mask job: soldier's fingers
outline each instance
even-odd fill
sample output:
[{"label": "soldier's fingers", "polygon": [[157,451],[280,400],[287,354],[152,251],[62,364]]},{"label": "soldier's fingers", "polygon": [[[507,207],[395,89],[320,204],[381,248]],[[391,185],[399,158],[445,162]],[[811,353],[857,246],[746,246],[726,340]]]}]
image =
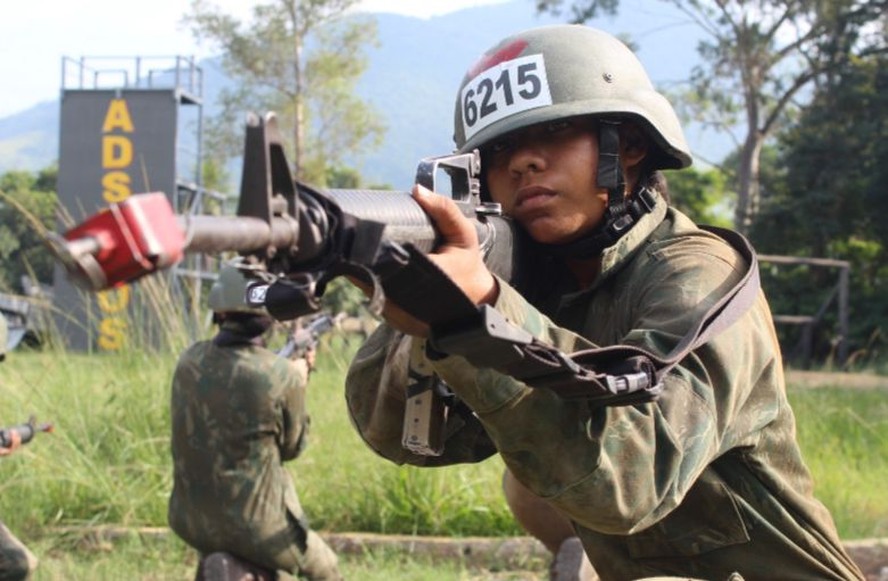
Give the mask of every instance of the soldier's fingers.
[{"label": "soldier's fingers", "polygon": [[[429,333],[429,326],[425,323],[413,317],[395,304],[388,300],[386,300],[384,305],[383,316],[392,327],[409,335],[421,337],[427,337]],[[372,288],[365,282],[354,277],[348,276],[347,279],[353,284],[363,291],[368,298],[373,296]]]},{"label": "soldier's fingers", "polygon": [[412,194],[414,199],[433,220],[438,231],[447,244],[464,248],[468,248],[477,245],[477,235],[471,223],[463,214],[453,200],[444,196],[436,195],[425,187],[418,184],[414,186]]},{"label": "soldier's fingers", "polygon": [[21,443],[21,434],[15,429],[9,429],[8,432],[9,442],[9,446],[0,448],[0,456],[4,456],[13,453],[16,449],[20,447]]}]

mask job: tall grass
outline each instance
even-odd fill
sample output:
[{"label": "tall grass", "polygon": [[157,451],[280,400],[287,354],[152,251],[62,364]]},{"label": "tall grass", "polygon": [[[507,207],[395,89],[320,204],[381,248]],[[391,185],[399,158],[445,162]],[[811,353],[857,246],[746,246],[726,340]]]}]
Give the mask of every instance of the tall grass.
[{"label": "tall grass", "polygon": [[843,538],[888,537],[888,416],[888,389],[860,389],[837,387],[813,389],[792,389],[789,394],[798,422],[798,436],[805,459],[815,477],[815,494],[831,511]]},{"label": "tall grass", "polygon": [[[15,530],[34,536],[49,526],[91,523],[133,526],[166,526],[166,501],[171,487],[168,398],[175,356],[135,352],[91,356],[61,352],[14,352],[0,367],[0,422],[17,424],[31,414],[56,424],[55,434],[41,435],[21,452],[0,461],[0,515]],[[322,530],[467,536],[521,534],[503,500],[500,488],[502,463],[497,456],[479,464],[436,468],[398,467],[378,457],[360,439],[348,420],[342,389],[343,374],[354,347],[330,335],[319,352],[319,367],[312,377],[307,398],[313,422],[307,451],[289,466],[312,525]],[[799,440],[816,481],[816,495],[832,510],[843,538],[888,537],[888,394],[885,390],[822,389],[791,389],[790,396],[797,416]]]},{"label": "tall grass", "polygon": [[[15,352],[0,368],[0,422],[17,423],[34,414],[42,421],[54,421],[55,433],[41,436],[19,453],[0,461],[0,515],[13,529],[36,532],[47,526],[78,524],[119,524],[127,526],[165,526],[166,503],[171,486],[168,397],[175,356],[131,353],[92,355],[58,352]],[[349,423],[341,383],[351,348],[338,339],[321,347],[318,369],[313,374],[307,397],[313,422],[307,451],[290,466],[303,503],[314,526],[326,530],[455,535],[499,535],[519,533],[499,492],[502,462],[496,457],[481,464],[433,469],[399,467],[380,459],[363,443]]]},{"label": "tall grass", "polygon": [[318,358],[321,366],[311,377],[308,395],[312,424],[308,450],[292,466],[299,493],[313,523],[329,530],[454,535],[489,535],[516,534],[518,530],[502,498],[499,481],[503,466],[497,457],[480,464],[435,468],[398,467],[382,459],[365,445],[351,425],[344,400],[343,377],[353,347],[345,344],[337,337],[323,346]]},{"label": "tall grass", "polygon": [[40,421],[52,421],[56,427],[52,434],[38,436],[32,444],[1,462],[0,513],[8,523],[31,528],[59,524],[116,522],[126,525],[145,525],[163,522],[165,514],[161,501],[170,487],[170,466],[168,448],[169,416],[163,380],[169,376],[172,364],[169,358],[159,357],[154,361],[123,355],[86,355],[50,353],[25,353],[9,358],[0,369],[2,421],[7,424],[20,422],[33,413]]}]

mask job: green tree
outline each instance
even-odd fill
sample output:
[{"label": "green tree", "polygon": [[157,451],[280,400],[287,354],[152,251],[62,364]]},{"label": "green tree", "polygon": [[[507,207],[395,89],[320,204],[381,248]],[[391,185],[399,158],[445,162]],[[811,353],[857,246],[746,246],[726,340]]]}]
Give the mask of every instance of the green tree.
[{"label": "green tree", "polygon": [[223,163],[222,164],[218,158],[212,157],[204,161],[202,169],[203,186],[211,190],[222,191],[226,190],[230,181],[230,175]]},{"label": "green tree", "polygon": [[723,203],[727,199],[726,190],[726,182],[724,174],[716,169],[699,170],[694,168],[667,173],[671,203],[698,223],[725,227],[730,225],[730,218],[726,216],[728,209]]},{"label": "green tree", "polygon": [[[888,205],[884,191],[888,160],[888,56],[881,55],[854,61],[818,92],[795,126],[781,134],[779,158],[775,161],[782,169],[763,199],[762,225],[752,230],[757,242],[770,251],[822,257],[835,257],[836,244],[852,236],[872,240],[884,246],[888,245],[888,231],[885,227],[883,217]],[[789,224],[777,236],[773,229],[778,223]]]},{"label": "green tree", "polygon": [[[851,264],[850,315],[852,348],[866,345],[875,334],[884,337],[888,329],[888,230],[884,223],[888,202],[884,186],[888,177],[888,56],[882,54],[849,61],[846,67],[823,84],[795,126],[781,135],[779,156],[776,161],[779,171],[763,195],[762,213],[750,235],[762,252],[848,260]],[[808,286],[827,288],[835,284],[835,272],[820,271],[808,278]]]},{"label": "green tree", "polygon": [[[704,63],[694,68],[690,78],[692,89],[684,100],[690,113],[700,120],[725,129],[740,127],[746,132],[741,140],[737,180],[738,185],[734,221],[738,230],[747,231],[759,210],[760,153],[767,139],[772,136],[803,90],[841,69],[850,54],[864,55],[885,50],[885,0],[660,0],[678,8],[706,34],[698,49]],[[570,0],[571,16],[575,22],[584,22],[601,14],[614,14],[619,7],[619,0]],[[562,14],[565,0],[536,0],[537,11]]]},{"label": "green tree", "polygon": [[236,196],[231,194],[231,177],[220,156],[210,155],[203,160],[202,169],[202,176],[204,193],[201,210],[203,214],[218,215],[231,214],[237,203]]},{"label": "green tree", "polygon": [[245,112],[273,110],[279,115],[282,127],[293,127],[288,145],[294,178],[325,186],[328,167],[341,167],[345,159],[379,144],[385,129],[372,108],[355,96],[355,84],[367,67],[364,47],[377,43],[376,22],[370,18],[346,14],[358,0],[275,0],[253,6],[251,22],[244,22],[224,13],[204,0],[192,0],[190,13],[184,18],[198,39],[207,39],[221,46],[223,67],[234,81],[234,88],[226,90],[219,97],[222,110],[219,118],[207,125],[207,149],[210,154],[223,159],[240,153]]},{"label": "green tree", "polygon": [[326,168],[326,183],[330,188],[345,189],[358,189],[361,185],[361,177],[358,171],[349,167],[331,167]]},{"label": "green tree", "polygon": [[57,202],[56,187],[57,167],[53,166],[42,170],[36,175],[23,171],[11,171],[0,176],[0,226],[0,286],[7,291],[19,292],[23,275],[34,276],[41,283],[51,283],[53,275],[53,259],[44,246],[39,233],[33,226],[31,220],[36,220],[50,228],[54,225]]}]

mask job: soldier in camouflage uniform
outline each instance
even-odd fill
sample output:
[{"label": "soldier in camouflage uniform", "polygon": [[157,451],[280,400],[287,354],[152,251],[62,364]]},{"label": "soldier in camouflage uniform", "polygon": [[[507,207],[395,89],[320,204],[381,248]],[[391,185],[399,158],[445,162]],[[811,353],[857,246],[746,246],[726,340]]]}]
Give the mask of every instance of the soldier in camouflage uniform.
[{"label": "soldier in camouflage uniform", "polygon": [[[844,550],[829,511],[813,496],[813,484],[795,439],[795,421],[786,396],[780,352],[766,298],[762,294],[736,322],[685,357],[665,378],[663,394],[654,402],[601,408],[563,399],[548,389],[532,387],[481,362],[471,363],[485,340],[475,333],[464,357],[443,352],[435,342],[425,345],[429,329],[392,304],[386,307],[386,321],[360,350],[352,364],[346,386],[349,409],[359,433],[374,450],[394,462],[429,466],[478,461],[498,452],[507,466],[507,494],[512,507],[529,494],[539,503],[526,514],[515,514],[523,525],[566,519],[601,579],[626,580],[660,576],[707,579],[861,579],[863,575]],[[430,257],[476,305],[490,304],[513,324],[565,353],[624,343],[664,356],[748,268],[742,256],[721,238],[703,230],[669,204],[661,170],[689,167],[691,156],[671,104],[654,89],[636,56],[613,36],[585,26],[561,25],[523,31],[493,46],[465,76],[457,98],[454,139],[459,152],[481,150],[482,196],[500,204],[535,242],[544,259],[532,265],[531,284],[519,291],[486,270],[474,229],[451,201],[416,187],[414,197],[436,223],[445,240]],[[447,417],[443,455],[421,457],[400,445],[408,367],[431,369],[449,385],[459,402]]]},{"label": "soldier in camouflage uniform", "polygon": [[211,289],[208,303],[221,330],[212,340],[198,342],[181,355],[174,374],[171,401],[174,485],[169,504],[168,521],[174,532],[203,555],[197,579],[227,580],[272,579],[272,571],[286,571],[313,580],[341,580],[335,553],[309,528],[290,476],[282,462],[296,458],[305,446],[309,422],[304,400],[309,371],[305,359],[291,360],[283,358],[264,347],[263,335],[274,322],[265,312],[247,308],[244,304],[246,280],[236,268],[226,266]]},{"label": "soldier in camouflage uniform", "polygon": [[[37,566],[37,559],[27,548],[4,524],[0,521],[0,581],[20,581],[28,578]],[[7,322],[4,316],[0,313],[0,361],[5,360],[8,332]],[[21,435],[16,431],[11,429],[10,433],[12,445],[8,447],[0,447],[0,456],[6,456],[14,452],[21,444]]]}]

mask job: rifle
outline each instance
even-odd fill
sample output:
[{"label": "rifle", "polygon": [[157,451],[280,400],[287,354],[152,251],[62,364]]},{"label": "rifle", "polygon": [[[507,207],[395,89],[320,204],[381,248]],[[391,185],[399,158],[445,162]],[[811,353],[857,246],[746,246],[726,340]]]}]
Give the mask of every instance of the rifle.
[{"label": "rifle", "polygon": [[[238,251],[241,271],[258,282],[248,290],[247,304],[265,307],[276,320],[286,321],[318,311],[326,284],[338,275],[351,275],[368,282],[375,292],[369,308],[378,314],[386,294],[404,295],[404,285],[391,278],[405,264],[434,249],[440,239],[430,219],[407,192],[389,191],[318,189],[292,179],[274,114],[270,113],[263,118],[250,114],[247,119],[243,168],[237,216],[176,216],[164,193],[136,194],[99,212],[61,236],[49,234],[49,247],[75,284],[93,292],[115,287],[178,263],[186,253],[216,253]],[[513,264],[517,264],[517,236],[512,221],[502,216],[499,205],[480,201],[480,156],[477,151],[467,154],[439,156],[422,159],[417,168],[416,182],[436,192],[441,170],[450,180],[453,198],[467,217],[474,221],[488,267],[506,280],[513,281]],[[427,320],[422,312],[414,312],[406,303],[415,302],[428,311],[428,300],[398,301],[401,306],[421,320]]]},{"label": "rifle", "polygon": [[315,348],[319,342],[320,336],[332,329],[334,325],[334,320],[329,314],[324,313],[315,317],[305,326],[299,329],[291,335],[286,344],[278,351],[278,355],[285,358],[291,358],[294,354],[301,356],[311,349]]},{"label": "rifle", "polygon": [[37,433],[44,432],[48,433],[53,431],[54,427],[52,423],[36,423],[35,416],[32,415],[26,423],[7,428],[0,429],[0,447],[5,448],[11,447],[12,443],[12,432],[14,431],[19,433],[21,437],[21,444],[26,444],[30,442]]}]

